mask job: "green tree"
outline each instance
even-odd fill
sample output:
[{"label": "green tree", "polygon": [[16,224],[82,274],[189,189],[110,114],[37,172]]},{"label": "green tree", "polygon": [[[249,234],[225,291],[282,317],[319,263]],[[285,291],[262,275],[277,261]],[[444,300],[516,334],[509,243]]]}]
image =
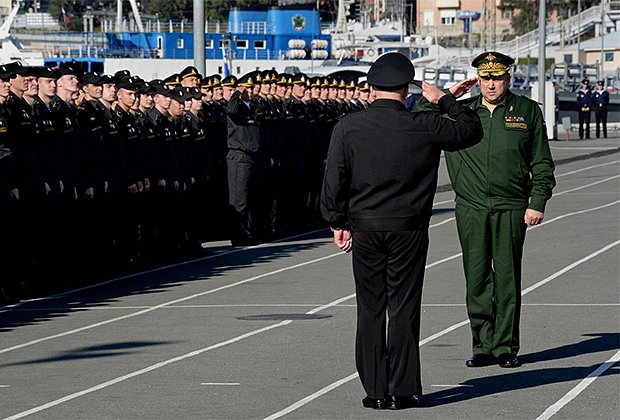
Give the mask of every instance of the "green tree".
[{"label": "green tree", "polygon": [[[517,35],[532,31],[538,27],[539,5],[540,0],[501,0],[499,8],[503,10],[508,9],[515,10],[512,25]],[[569,9],[572,16],[577,12],[578,2],[575,0],[547,0],[547,13],[556,8],[561,16],[567,16]],[[600,4],[600,0],[581,0],[581,7],[582,11],[594,5]]]},{"label": "green tree", "polygon": [[191,0],[149,0],[146,10],[147,14],[158,14],[161,19],[172,19],[176,20],[184,18],[186,9],[188,5],[191,9]]}]

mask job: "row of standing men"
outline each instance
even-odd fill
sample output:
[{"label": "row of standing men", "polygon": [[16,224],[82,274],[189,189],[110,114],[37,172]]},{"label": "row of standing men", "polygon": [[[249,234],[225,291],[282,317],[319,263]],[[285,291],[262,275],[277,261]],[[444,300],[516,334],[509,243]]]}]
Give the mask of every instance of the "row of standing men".
[{"label": "row of standing men", "polygon": [[163,80],[145,81],[123,70],[113,76],[82,72],[71,64],[52,69],[12,63],[0,66],[0,209],[6,234],[0,239],[0,299],[11,300],[28,295],[39,295],[71,284],[202,253],[202,242],[214,239],[231,239],[234,245],[255,243],[319,220],[318,197],[331,130],[339,116],[365,108],[369,100],[369,87],[334,78],[309,78],[304,75],[279,74],[272,70],[258,71],[239,77],[214,75],[203,78],[192,65]]}]

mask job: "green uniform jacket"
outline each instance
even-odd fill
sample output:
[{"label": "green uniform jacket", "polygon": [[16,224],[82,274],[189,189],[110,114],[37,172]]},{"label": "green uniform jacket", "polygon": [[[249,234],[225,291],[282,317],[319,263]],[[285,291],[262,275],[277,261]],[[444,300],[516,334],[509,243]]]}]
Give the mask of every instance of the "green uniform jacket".
[{"label": "green uniform jacket", "polygon": [[[492,113],[483,105],[481,94],[462,101],[463,105],[475,110],[480,118],[484,131],[484,136],[481,142],[466,149],[454,152],[446,152],[446,160],[450,177],[456,196],[456,203],[479,209],[515,210],[528,208],[543,212],[555,186],[554,165],[549,148],[543,116],[539,106],[536,102],[508,91],[504,99]],[[435,110],[434,105],[422,98],[416,106],[416,111]]]}]

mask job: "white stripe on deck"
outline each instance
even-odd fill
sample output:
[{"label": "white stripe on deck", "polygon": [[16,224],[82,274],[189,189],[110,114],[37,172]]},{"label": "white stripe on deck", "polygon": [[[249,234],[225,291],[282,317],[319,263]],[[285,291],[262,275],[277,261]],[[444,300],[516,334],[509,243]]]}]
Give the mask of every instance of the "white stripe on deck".
[{"label": "white stripe on deck", "polygon": [[606,371],[616,363],[620,361],[620,350],[606,362],[591,373],[576,386],[559,400],[542,413],[536,420],[546,420],[550,418],[576,397]]},{"label": "white stripe on deck", "polygon": [[[358,377],[357,372],[327,386],[307,397],[278,412],[267,417],[263,420],[274,420],[292,412],[322,395]],[[570,270],[597,256],[603,252],[619,244],[620,240],[613,243],[587,256],[552,275],[542,280],[531,287],[523,291],[522,296],[530,292],[556,278],[561,274],[565,273]],[[420,346],[424,345],[453,331],[465,325],[469,324],[469,320],[464,320],[445,329],[425,339],[420,341]]]}]

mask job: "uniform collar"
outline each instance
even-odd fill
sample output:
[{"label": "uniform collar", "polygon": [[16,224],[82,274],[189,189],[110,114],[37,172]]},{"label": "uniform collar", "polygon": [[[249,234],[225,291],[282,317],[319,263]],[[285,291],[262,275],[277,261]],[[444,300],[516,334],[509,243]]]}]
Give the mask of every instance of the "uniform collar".
[{"label": "uniform collar", "polygon": [[406,106],[401,102],[397,100],[389,99],[377,99],[368,107],[373,108],[380,108],[399,109],[406,110]]}]

